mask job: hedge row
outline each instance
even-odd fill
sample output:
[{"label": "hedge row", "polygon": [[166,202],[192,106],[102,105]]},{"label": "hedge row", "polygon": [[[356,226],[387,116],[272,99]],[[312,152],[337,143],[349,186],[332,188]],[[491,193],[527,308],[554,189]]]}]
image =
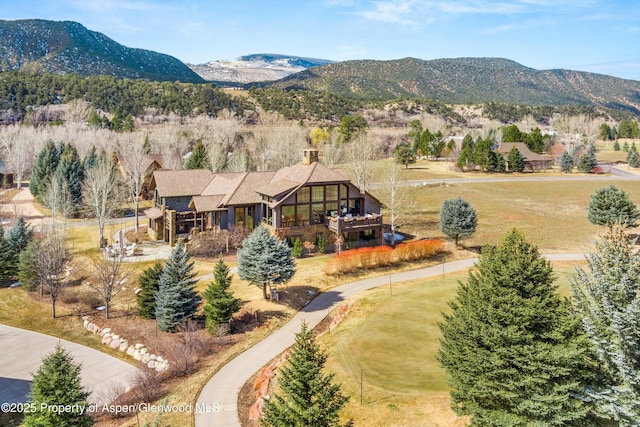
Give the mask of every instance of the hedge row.
[{"label": "hedge row", "polygon": [[444,242],[439,239],[431,239],[405,243],[397,245],[395,250],[387,246],[367,247],[344,251],[336,255],[329,261],[325,267],[325,273],[330,275],[347,273],[360,269],[367,269],[387,266],[394,263],[420,260],[428,258],[444,251]]}]

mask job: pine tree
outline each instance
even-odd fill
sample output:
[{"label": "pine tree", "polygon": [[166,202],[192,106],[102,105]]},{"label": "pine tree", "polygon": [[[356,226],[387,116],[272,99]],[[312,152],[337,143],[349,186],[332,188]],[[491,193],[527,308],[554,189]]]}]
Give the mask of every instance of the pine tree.
[{"label": "pine tree", "polygon": [[455,245],[458,246],[459,238],[469,237],[475,232],[477,225],[477,215],[473,207],[466,201],[459,197],[452,199],[444,200],[440,212],[440,229],[442,232],[455,240]]},{"label": "pine tree", "polygon": [[55,145],[52,141],[48,141],[43,149],[39,153],[34,164],[29,185],[30,191],[34,197],[41,197],[46,191],[48,184],[57,168],[59,161],[59,154]]},{"label": "pine tree", "polygon": [[613,146],[613,150],[616,151],[620,151],[621,148],[619,143],[617,139],[614,142]]},{"label": "pine tree", "polygon": [[83,158],[82,163],[82,168],[85,173],[87,170],[97,166],[98,162],[98,156],[97,151],[95,146],[92,146],[92,147],[89,153]]},{"label": "pine tree", "polygon": [[[88,394],[81,385],[81,366],[73,360],[72,356],[59,343],[53,352],[43,357],[43,363],[34,375],[30,388],[29,403],[35,405],[36,411],[26,413],[22,424],[27,427],[82,427],[94,425],[94,420],[86,413]],[[60,411],[46,410],[50,406],[59,406],[69,405],[69,410]]]},{"label": "pine tree", "polygon": [[599,189],[591,196],[587,209],[587,217],[590,222],[597,225],[605,225],[610,228],[616,224],[620,224],[626,227],[634,227],[636,222],[640,217],[640,213],[635,205],[630,199],[628,194],[614,186],[610,185]]},{"label": "pine tree", "polygon": [[4,228],[0,222],[0,278],[4,278],[13,277],[15,274],[14,256],[11,245],[9,241],[5,236]]},{"label": "pine tree", "polygon": [[584,329],[591,341],[601,367],[602,382],[588,389],[589,395],[596,403],[598,415],[620,422],[621,426],[635,426],[640,418],[640,326],[640,253],[635,248],[630,238],[621,227],[614,227],[596,246],[595,252],[587,256],[587,271],[579,267],[570,282],[577,310],[582,319]]},{"label": "pine tree", "polygon": [[584,398],[583,389],[589,370],[589,342],[582,333],[579,319],[573,315],[571,304],[557,295],[551,266],[538,252],[537,248],[526,242],[522,233],[512,230],[499,245],[485,247],[474,271],[469,273],[466,283],[460,283],[455,300],[450,303],[451,313],[445,315],[440,327],[443,335],[438,360],[447,373],[452,407],[457,414],[471,416],[471,425],[511,426],[522,425],[561,426],[589,426],[588,416],[590,408]]},{"label": "pine tree", "polygon": [[7,235],[7,239],[12,247],[14,251],[18,253],[26,248],[33,235],[33,231],[30,226],[26,224],[23,216],[22,215],[18,217],[16,222]]},{"label": "pine tree", "polygon": [[585,152],[581,155],[577,166],[579,171],[586,173],[591,173],[597,165],[595,150],[595,146],[591,143],[587,148]]},{"label": "pine tree", "polygon": [[270,234],[266,228],[262,227],[258,227],[242,242],[242,248],[238,250],[238,274],[241,279],[249,282],[254,285],[262,287],[264,299],[267,299],[267,286],[283,284],[289,281],[295,273],[295,263],[291,255],[291,250],[285,241],[280,240]]},{"label": "pine tree", "polygon": [[560,161],[560,167],[561,171],[567,173],[571,173],[572,170],[574,166],[574,161],[573,157],[569,152],[569,150],[565,150],[562,155]]},{"label": "pine tree", "polygon": [[138,280],[140,291],[137,296],[137,301],[139,308],[139,315],[144,318],[151,319],[155,319],[156,303],[156,297],[159,287],[160,278],[163,271],[163,265],[159,260],[154,265],[145,269],[140,276]]},{"label": "pine tree", "polygon": [[229,288],[231,284],[231,277],[229,268],[221,258],[214,268],[214,278],[207,289],[203,293],[206,302],[203,308],[206,329],[213,335],[218,335],[219,330],[222,325],[227,325],[227,331],[232,332],[229,323],[234,314],[240,309],[240,299],[234,297]]},{"label": "pine tree", "polygon": [[74,211],[78,209],[82,201],[82,185],[84,178],[84,170],[79,156],[75,147],[71,144],[66,144],[60,158],[56,172],[55,172],[61,185],[66,185],[68,189]]},{"label": "pine tree", "polygon": [[204,145],[201,140],[198,140],[195,145],[193,150],[185,166],[186,169],[209,169],[210,167],[209,159],[208,159],[206,147]]},{"label": "pine tree", "polygon": [[159,329],[163,331],[171,331],[183,321],[194,316],[201,300],[200,296],[195,289],[197,281],[195,278],[196,274],[193,270],[194,264],[182,243],[178,242],[165,265],[159,281],[159,287],[156,296],[156,308],[155,313]]},{"label": "pine tree", "polygon": [[0,252],[4,252],[0,256],[0,262],[5,262],[7,268],[11,271],[13,276],[17,274],[20,253],[26,248],[33,235],[33,231],[25,222],[23,216],[19,216],[16,222],[6,235],[6,241],[4,245],[0,244],[0,246],[4,246],[4,249],[0,249]]},{"label": "pine tree", "polygon": [[630,147],[629,146],[628,141],[625,141],[623,145],[623,151],[625,152],[629,152]]},{"label": "pine tree", "polygon": [[36,264],[35,257],[38,250],[37,246],[40,242],[36,240],[32,240],[23,251],[20,252],[18,259],[18,280],[21,284],[23,288],[32,291],[36,289],[38,285],[37,280],[38,275],[36,270]]},{"label": "pine tree", "polygon": [[514,172],[522,172],[524,169],[524,157],[514,145],[509,152],[507,156],[508,170]]},{"label": "pine tree", "polygon": [[340,423],[339,413],[349,399],[341,391],[339,385],[333,384],[333,374],[324,375],[322,371],[327,358],[326,354],[319,346],[307,326],[304,322],[300,332],[296,337],[295,343],[286,364],[278,373],[278,390],[269,400],[265,401],[264,414],[260,421],[261,425],[267,427],[328,427],[351,426],[353,422]]},{"label": "pine tree", "polygon": [[630,167],[638,167],[639,163],[640,155],[639,157],[638,152],[634,141],[629,150],[628,149],[627,159],[627,163],[628,163]]},{"label": "pine tree", "polygon": [[631,152],[630,152],[627,158],[628,165],[631,167],[636,168],[640,167],[640,156],[637,151],[633,151]]}]

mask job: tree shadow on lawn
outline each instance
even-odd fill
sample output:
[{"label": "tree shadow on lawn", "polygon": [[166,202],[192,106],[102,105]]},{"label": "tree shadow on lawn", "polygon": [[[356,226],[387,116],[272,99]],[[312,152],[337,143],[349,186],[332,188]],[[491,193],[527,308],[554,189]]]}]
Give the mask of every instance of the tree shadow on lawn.
[{"label": "tree shadow on lawn", "polygon": [[298,311],[308,304],[313,299],[319,294],[319,288],[314,286],[285,286],[278,289],[279,294],[279,298],[278,302],[286,306],[294,309]]},{"label": "tree shadow on lawn", "polygon": [[[238,334],[252,331],[264,325],[267,320],[272,318],[281,319],[285,316],[283,310],[265,310],[255,309],[257,310],[247,309],[233,319],[232,323],[233,325],[233,333]],[[250,301],[243,301],[243,304],[245,304]]]}]

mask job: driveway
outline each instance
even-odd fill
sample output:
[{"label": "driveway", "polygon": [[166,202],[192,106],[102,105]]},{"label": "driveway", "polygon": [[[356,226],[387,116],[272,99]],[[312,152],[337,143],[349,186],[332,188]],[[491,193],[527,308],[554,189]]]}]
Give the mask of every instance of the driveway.
[{"label": "driveway", "polygon": [[[237,403],[240,390],[243,385],[254,373],[292,345],[303,321],[312,329],[322,320],[341,302],[359,293],[372,288],[410,280],[432,277],[467,269],[473,266],[477,258],[454,261],[431,267],[352,282],[321,293],[281,328],[225,365],[219,372],[214,375],[201,391],[196,408],[217,408],[217,412],[195,411],[195,427],[227,426],[240,427]],[[547,258],[552,261],[584,260],[584,254],[548,254]]]},{"label": "driveway", "polygon": [[123,361],[91,348],[50,336],[0,324],[0,403],[26,403],[32,376],[42,364],[42,358],[53,351],[59,342],[72,356],[75,361],[82,364],[82,384],[86,390],[92,393],[89,399],[90,403],[104,403],[103,398],[114,397],[111,393],[114,387],[121,386],[127,388],[137,368]]}]

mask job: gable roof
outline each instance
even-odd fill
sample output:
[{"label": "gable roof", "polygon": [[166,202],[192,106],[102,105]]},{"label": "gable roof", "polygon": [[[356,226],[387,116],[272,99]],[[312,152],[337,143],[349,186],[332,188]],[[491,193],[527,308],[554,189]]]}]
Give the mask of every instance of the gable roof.
[{"label": "gable roof", "polygon": [[298,164],[280,169],[276,172],[271,181],[261,186],[257,187],[254,191],[267,196],[273,197],[296,189],[304,184],[323,183],[350,183],[349,178],[343,174],[341,170],[329,168],[317,162],[309,164]]},{"label": "gable roof", "polygon": [[[146,173],[149,173],[156,169],[161,169],[165,162],[164,155],[160,154],[147,154],[149,155],[144,155],[141,159],[140,169]],[[129,160],[133,156],[125,156],[118,154],[116,157],[119,164],[123,167]],[[150,169],[154,164],[157,165],[151,171]]]},{"label": "gable roof", "polygon": [[162,170],[154,171],[153,177],[150,186],[151,191],[157,188],[161,197],[176,197],[200,195],[202,192],[211,181],[214,175],[209,169],[193,169],[191,170]]},{"label": "gable roof", "polygon": [[511,149],[515,146],[520,152],[526,161],[547,161],[552,160],[550,156],[538,154],[539,153],[532,152],[526,144],[521,142],[516,142],[510,143],[502,142],[495,150],[495,151],[504,155],[508,154]]}]

